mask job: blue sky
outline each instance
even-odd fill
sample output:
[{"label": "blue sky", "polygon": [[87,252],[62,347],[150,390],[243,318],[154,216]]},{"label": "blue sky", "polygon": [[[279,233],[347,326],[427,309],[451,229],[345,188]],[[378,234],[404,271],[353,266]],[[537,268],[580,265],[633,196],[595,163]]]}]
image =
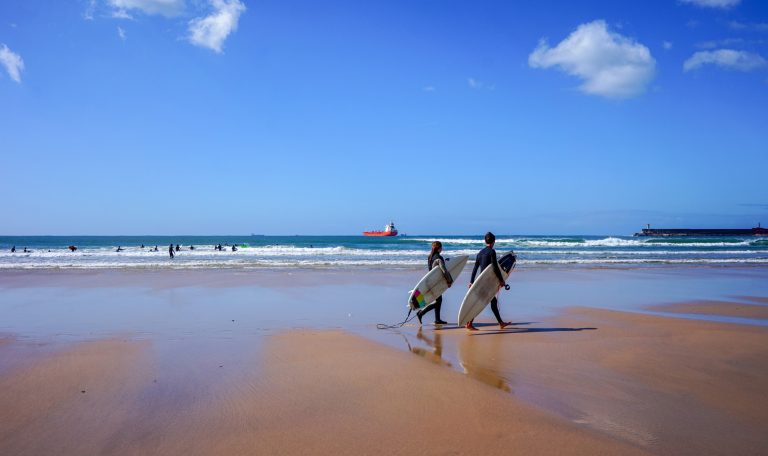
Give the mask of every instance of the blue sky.
[{"label": "blue sky", "polygon": [[461,2],[445,1],[311,2],[228,0],[109,0],[57,1],[13,0],[0,2],[0,139],[2,212],[0,234],[352,234],[393,221],[408,234],[481,234],[488,230],[512,234],[631,234],[648,223],[660,227],[748,227],[768,222],[768,3],[758,0],[617,1]]}]

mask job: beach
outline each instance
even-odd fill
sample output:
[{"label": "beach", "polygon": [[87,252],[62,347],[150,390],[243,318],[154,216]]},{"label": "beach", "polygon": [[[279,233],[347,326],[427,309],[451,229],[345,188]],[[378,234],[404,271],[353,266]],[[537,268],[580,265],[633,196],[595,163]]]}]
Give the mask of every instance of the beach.
[{"label": "beach", "polygon": [[[767,270],[759,268],[672,268],[665,270],[520,270],[510,277],[511,291],[500,294],[501,314],[516,324],[500,332],[487,311],[477,320],[480,331],[472,334],[454,325],[434,326],[428,314],[420,328],[413,320],[397,330],[376,330],[376,322],[394,323],[405,318],[406,291],[423,273],[419,270],[87,270],[1,271],[0,285],[0,454],[307,454],[459,454],[529,452],[536,454],[761,454],[767,450],[768,321],[765,316]],[[453,322],[468,279],[464,275],[445,296],[443,318]]]}]

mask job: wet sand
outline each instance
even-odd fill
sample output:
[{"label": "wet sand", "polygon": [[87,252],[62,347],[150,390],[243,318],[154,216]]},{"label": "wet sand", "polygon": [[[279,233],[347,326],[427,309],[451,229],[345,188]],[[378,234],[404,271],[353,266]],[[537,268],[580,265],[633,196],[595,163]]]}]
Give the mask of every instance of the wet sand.
[{"label": "wet sand", "polygon": [[[756,319],[768,319],[768,305],[747,304],[739,302],[727,301],[700,301],[696,302],[689,302],[649,306],[649,309],[655,311],[676,313],[727,316]],[[760,302],[756,297],[751,299]]]},{"label": "wet sand", "polygon": [[[524,451],[536,454],[764,454],[768,449],[768,327],[677,318],[592,307],[551,308],[540,318],[516,319],[516,327],[499,332],[486,315],[477,320],[482,331],[471,334],[456,326],[407,325],[397,331],[377,331],[374,324],[381,319],[393,320],[401,310],[385,311],[400,299],[408,271],[365,280],[366,275],[327,273],[320,282],[275,271],[251,284],[248,274],[233,278],[217,272],[129,274],[113,273],[62,274],[0,277],[0,308],[5,318],[0,327],[0,454],[397,454],[505,454]],[[368,307],[353,315],[345,301],[350,292],[374,296]],[[536,312],[503,296],[501,314],[511,317]],[[567,304],[573,277],[547,275],[548,287],[561,287]],[[637,284],[680,290],[671,283],[641,276]],[[602,271],[594,271],[583,280],[600,280]],[[452,300],[446,300],[444,316],[453,314]],[[537,282],[537,277],[520,275],[516,280]],[[318,319],[296,319],[298,311]],[[301,284],[301,289],[287,287],[285,281]]]},{"label": "wet sand", "polygon": [[[5,454],[261,454],[360,454],[389,453],[464,454],[527,451],[539,454],[642,454],[629,445],[577,427],[454,372],[421,361],[406,354],[343,332],[290,331],[271,337],[262,358],[232,377],[223,379],[204,369],[169,383],[163,366],[151,366],[146,344],[133,341],[86,342],[54,354],[47,354],[0,377],[0,453]],[[209,394],[180,401],[191,389]],[[206,362],[189,354],[186,363]]]}]

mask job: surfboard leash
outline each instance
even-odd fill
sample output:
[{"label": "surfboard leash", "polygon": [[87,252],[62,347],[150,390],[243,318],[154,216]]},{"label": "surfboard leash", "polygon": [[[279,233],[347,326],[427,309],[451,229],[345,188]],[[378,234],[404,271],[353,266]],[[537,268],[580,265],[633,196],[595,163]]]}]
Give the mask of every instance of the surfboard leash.
[{"label": "surfboard leash", "polygon": [[381,323],[376,325],[377,329],[396,329],[400,328],[417,316],[415,314],[411,316],[413,309],[409,308],[408,314],[403,322],[389,325]]}]

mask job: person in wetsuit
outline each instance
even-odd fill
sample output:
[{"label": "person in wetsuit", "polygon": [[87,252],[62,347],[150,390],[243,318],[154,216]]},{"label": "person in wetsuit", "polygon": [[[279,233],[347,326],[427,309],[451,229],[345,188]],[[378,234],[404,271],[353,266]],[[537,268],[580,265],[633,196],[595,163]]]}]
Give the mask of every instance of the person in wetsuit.
[{"label": "person in wetsuit", "polygon": [[[476,259],[469,285],[471,287],[476,277],[478,270],[481,272],[489,266],[493,268],[495,276],[499,281],[500,286],[504,287],[505,281],[498,264],[496,252],[493,248],[495,241],[495,236],[492,232],[487,232],[484,239],[487,246],[478,253]],[[510,322],[504,322],[501,318],[499,311],[497,298],[494,296],[490,302],[492,311],[499,325],[501,330],[512,323]],[[478,330],[470,320],[465,327],[470,330]]]},{"label": "person in wetsuit", "polygon": [[174,257],[174,247],[172,243],[169,246],[169,254],[171,259],[175,258]]},{"label": "person in wetsuit", "polygon": [[15,245],[14,245],[11,250],[11,253],[15,253],[16,249]]},{"label": "person in wetsuit", "polygon": [[[432,248],[428,260],[428,271],[439,267],[448,284],[449,289],[453,283],[453,279],[450,273],[445,266],[445,260],[440,254],[442,250],[442,245],[440,241],[434,241],[432,244]],[[435,324],[447,324],[446,321],[441,320],[440,315],[442,300],[442,296],[439,296],[435,301],[424,308],[417,311],[417,316],[420,324],[421,324],[423,316],[428,312],[434,309],[435,313]]]}]

